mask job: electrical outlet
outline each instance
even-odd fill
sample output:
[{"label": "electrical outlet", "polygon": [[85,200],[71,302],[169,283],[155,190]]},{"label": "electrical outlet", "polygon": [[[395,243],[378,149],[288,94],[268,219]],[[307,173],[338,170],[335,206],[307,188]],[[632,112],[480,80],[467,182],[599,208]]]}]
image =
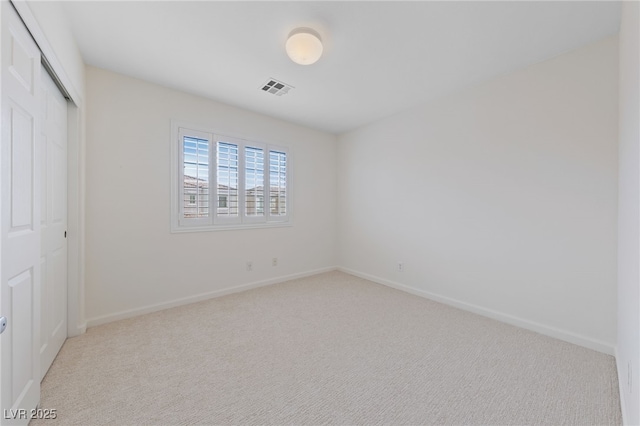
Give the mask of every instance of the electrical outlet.
[{"label": "electrical outlet", "polygon": [[404,272],[404,263],[402,262],[398,262],[397,265],[397,272],[401,273]]},{"label": "electrical outlet", "polygon": [[274,267],[278,266],[278,259],[279,258],[275,257],[273,258],[272,259],[272,267]]},{"label": "electrical outlet", "polygon": [[252,261],[247,261],[246,264],[246,271],[248,271],[248,272],[253,270],[253,265]]}]

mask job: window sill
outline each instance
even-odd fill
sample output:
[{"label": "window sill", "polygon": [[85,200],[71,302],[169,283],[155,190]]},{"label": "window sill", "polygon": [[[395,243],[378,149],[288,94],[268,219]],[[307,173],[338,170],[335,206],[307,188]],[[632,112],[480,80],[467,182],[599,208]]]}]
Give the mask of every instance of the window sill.
[{"label": "window sill", "polygon": [[290,227],[294,225],[290,220],[286,222],[253,223],[245,224],[213,225],[199,226],[184,226],[180,227],[172,226],[171,233],[184,233],[201,232],[222,231],[243,230],[254,229],[275,228]]}]

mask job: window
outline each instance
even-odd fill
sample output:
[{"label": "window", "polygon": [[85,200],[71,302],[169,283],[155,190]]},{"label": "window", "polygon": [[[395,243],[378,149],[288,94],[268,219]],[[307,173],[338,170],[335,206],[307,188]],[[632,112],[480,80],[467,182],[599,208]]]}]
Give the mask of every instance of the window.
[{"label": "window", "polygon": [[172,129],[173,151],[172,231],[187,231],[243,228],[248,227],[281,226],[290,224],[289,154],[287,148],[217,134],[213,132],[173,123]]}]

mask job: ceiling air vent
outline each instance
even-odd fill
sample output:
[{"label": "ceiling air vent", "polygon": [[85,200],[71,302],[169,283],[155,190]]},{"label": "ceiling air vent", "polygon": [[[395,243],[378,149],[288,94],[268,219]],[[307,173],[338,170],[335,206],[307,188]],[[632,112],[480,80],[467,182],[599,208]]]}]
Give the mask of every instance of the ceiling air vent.
[{"label": "ceiling air vent", "polygon": [[290,89],[293,89],[294,87],[280,81],[271,78],[264,83],[261,87],[261,90],[275,95],[277,96],[281,96],[288,93]]}]

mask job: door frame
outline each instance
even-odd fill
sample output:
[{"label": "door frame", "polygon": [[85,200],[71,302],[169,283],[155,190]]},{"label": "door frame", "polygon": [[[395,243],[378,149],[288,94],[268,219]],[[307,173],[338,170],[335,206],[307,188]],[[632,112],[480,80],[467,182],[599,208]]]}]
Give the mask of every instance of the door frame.
[{"label": "door frame", "polygon": [[67,222],[68,240],[67,244],[68,255],[67,266],[68,270],[67,315],[67,337],[73,337],[85,333],[87,325],[85,317],[85,267],[85,144],[84,101],[79,90],[75,87],[65,70],[54,49],[48,40],[26,1],[14,0],[9,0],[15,9],[41,51],[44,65],[52,75],[55,82],[60,86],[61,91],[68,99],[67,105],[68,115],[67,122],[68,136],[67,173]]}]

